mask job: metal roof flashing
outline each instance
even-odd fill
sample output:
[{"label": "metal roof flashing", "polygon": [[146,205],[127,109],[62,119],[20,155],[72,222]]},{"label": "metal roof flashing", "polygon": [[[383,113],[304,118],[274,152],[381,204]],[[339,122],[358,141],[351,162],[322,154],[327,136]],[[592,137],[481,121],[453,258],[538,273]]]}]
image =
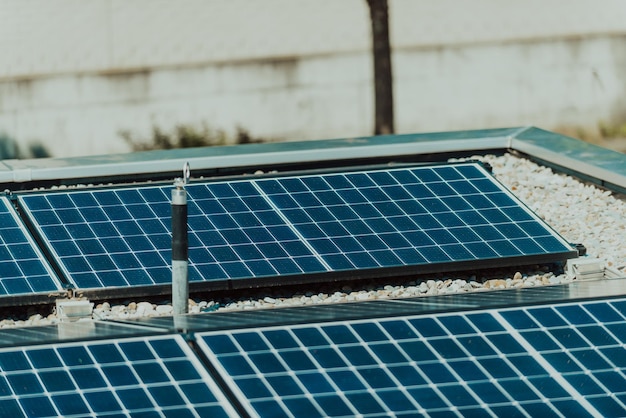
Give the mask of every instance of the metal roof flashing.
[{"label": "metal roof flashing", "polygon": [[510,128],[411,134],[350,138],[238,145],[141,152],[95,156],[2,161],[0,169],[0,183],[9,186],[13,183],[44,182],[77,182],[96,179],[115,179],[120,182],[135,180],[138,174],[148,179],[152,176],[161,176],[177,172],[187,160],[195,171],[266,168],[279,167],[285,165],[371,160],[385,158],[391,160],[414,156],[449,155],[455,153],[507,151],[514,151],[524,154],[529,158],[558,170],[624,193],[626,189],[626,158],[624,154],[606,149],[572,138],[533,127]]},{"label": "metal roof flashing", "polygon": [[522,131],[516,136],[512,138],[510,149],[526,154],[532,159],[544,165],[550,166],[555,169],[598,184],[602,186],[626,194],[626,155],[579,140],[536,128],[532,127]]}]

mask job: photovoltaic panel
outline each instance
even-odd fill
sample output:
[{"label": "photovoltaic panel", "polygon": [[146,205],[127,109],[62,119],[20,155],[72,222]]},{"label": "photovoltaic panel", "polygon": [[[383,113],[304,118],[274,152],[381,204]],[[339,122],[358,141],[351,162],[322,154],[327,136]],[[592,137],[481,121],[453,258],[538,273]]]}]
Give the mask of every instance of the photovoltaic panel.
[{"label": "photovoltaic panel", "polygon": [[0,198],[0,296],[15,295],[23,295],[61,290],[61,286],[47,263],[43,259],[30,236],[11,207],[11,203],[5,198]]},{"label": "photovoltaic panel", "polygon": [[[79,288],[90,288],[140,286],[171,283],[171,213],[168,187],[146,187],[114,190],[87,191],[21,196],[20,200],[68,277]],[[320,261],[249,182],[196,184],[187,186],[188,206],[190,281],[224,281],[230,278],[257,277],[325,271]]]},{"label": "photovoltaic panel", "polygon": [[259,417],[384,416],[478,416],[604,417],[626,415],[626,299],[508,309],[333,322],[201,333],[196,334],[199,344],[249,413]]},{"label": "photovoltaic panel", "polygon": [[455,263],[497,259],[499,265],[505,264],[507,259],[554,254],[572,254],[571,248],[477,164],[462,164],[425,167],[261,180],[255,182],[280,213],[322,260],[330,271],[410,266],[426,269],[435,265],[450,267]]},{"label": "photovoltaic panel", "polygon": [[626,283],[626,278],[599,281],[587,280],[578,280],[562,285],[514,288],[478,292],[454,293],[394,299],[378,299],[365,301],[284,307],[273,309],[227,311],[214,311],[208,314],[184,316],[183,324],[180,323],[182,318],[166,317],[147,317],[125,320],[133,324],[174,332],[180,329],[185,329],[191,332],[216,331],[228,329],[278,326],[332,321],[340,319],[345,320],[368,319],[374,317],[391,317],[463,311],[479,309],[495,309],[503,307],[516,307],[552,303],[565,303],[574,300],[595,299],[609,299],[623,296]]},{"label": "photovoltaic panel", "polygon": [[[299,276],[334,273],[380,274],[381,269],[396,269],[405,273],[457,270],[462,266],[483,267],[563,260],[576,254],[571,247],[497,182],[477,163],[226,181],[188,184],[190,281],[204,281]],[[106,190],[88,190],[20,196],[20,201],[70,279],[78,288],[90,288],[160,284],[170,282],[170,185]]]},{"label": "photovoltaic panel", "polygon": [[180,336],[168,336],[46,345],[0,349],[0,409],[2,416],[13,417],[127,416],[164,417],[227,417],[236,416],[234,410],[190,349]]}]

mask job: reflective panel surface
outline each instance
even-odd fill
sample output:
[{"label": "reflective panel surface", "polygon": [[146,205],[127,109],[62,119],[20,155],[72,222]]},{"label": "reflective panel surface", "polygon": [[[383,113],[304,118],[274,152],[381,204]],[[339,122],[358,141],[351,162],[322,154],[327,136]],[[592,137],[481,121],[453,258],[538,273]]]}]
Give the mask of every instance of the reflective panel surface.
[{"label": "reflective panel surface", "polygon": [[583,303],[466,312],[299,325],[198,334],[200,346],[217,366],[218,371],[235,390],[238,398],[251,414],[262,416],[375,416],[419,413],[430,416],[446,415],[456,411],[463,416],[618,416],[626,414],[626,298],[609,301],[591,301]]},{"label": "reflective panel surface", "polygon": [[201,416],[224,417],[235,416],[235,412],[203,367],[180,336],[157,337],[46,345],[7,349],[0,349],[0,410],[3,416],[12,417],[101,416]]},{"label": "reflective panel surface", "polygon": [[52,291],[61,289],[61,285],[36,246],[29,234],[11,207],[11,203],[3,196],[0,200],[0,296],[7,295],[19,295]]},{"label": "reflective panel surface", "polygon": [[[319,274],[359,271],[375,275],[382,269],[408,269],[426,272],[454,270],[456,265],[476,267],[515,265],[532,262],[564,260],[576,254],[570,246],[492,177],[478,163],[459,164],[205,183],[188,185],[190,281],[223,281],[256,278],[301,277]],[[21,196],[20,201],[70,279],[80,288],[121,287],[170,283],[171,233],[169,186],[55,193]]]}]

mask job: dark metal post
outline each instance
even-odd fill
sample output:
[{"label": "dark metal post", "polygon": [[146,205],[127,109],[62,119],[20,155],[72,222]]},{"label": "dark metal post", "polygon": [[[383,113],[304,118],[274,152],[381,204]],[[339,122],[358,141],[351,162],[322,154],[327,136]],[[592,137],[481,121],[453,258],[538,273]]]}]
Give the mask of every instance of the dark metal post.
[{"label": "dark metal post", "polygon": [[391,49],[389,35],[389,27],[388,0],[366,0],[369,6],[371,19],[374,73],[375,111],[375,126],[374,135],[387,134],[394,134],[393,90],[392,65],[391,58]]},{"label": "dark metal post", "polygon": [[177,178],[174,182],[175,187],[172,191],[172,200],[171,204],[172,212],[172,302],[174,316],[188,313],[189,288],[188,281],[188,248],[187,225],[187,194],[185,189],[185,185],[190,175],[189,163],[186,163],[183,170],[183,178]]}]

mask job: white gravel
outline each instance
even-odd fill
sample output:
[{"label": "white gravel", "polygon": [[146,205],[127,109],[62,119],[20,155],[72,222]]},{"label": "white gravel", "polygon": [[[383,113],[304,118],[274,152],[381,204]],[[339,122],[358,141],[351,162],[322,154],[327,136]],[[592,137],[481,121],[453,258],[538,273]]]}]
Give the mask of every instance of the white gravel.
[{"label": "white gravel", "polygon": [[[582,182],[569,176],[554,173],[551,169],[509,154],[497,157],[492,155],[471,157],[491,164],[496,177],[526,204],[569,242],[581,243],[585,246],[590,257],[603,259],[608,266],[626,274],[626,201],[624,197]],[[311,305],[364,300],[412,297],[463,292],[471,292],[520,287],[530,287],[564,283],[572,280],[563,274],[557,275],[549,271],[515,272],[512,277],[490,278],[486,280],[472,276],[450,275],[449,277],[411,282],[399,286],[393,285],[367,289],[353,289],[347,286],[333,293],[318,293],[314,291],[286,297],[268,297],[252,300],[241,300],[221,304],[216,301],[190,301],[189,313]],[[93,319],[122,319],[171,315],[173,309],[169,304],[157,305],[147,302],[132,302],[127,305],[113,305],[106,302],[94,306]],[[36,313],[27,320],[18,321],[10,319],[0,320],[0,328],[7,327],[51,324],[60,321],[54,313],[45,317]]]}]

